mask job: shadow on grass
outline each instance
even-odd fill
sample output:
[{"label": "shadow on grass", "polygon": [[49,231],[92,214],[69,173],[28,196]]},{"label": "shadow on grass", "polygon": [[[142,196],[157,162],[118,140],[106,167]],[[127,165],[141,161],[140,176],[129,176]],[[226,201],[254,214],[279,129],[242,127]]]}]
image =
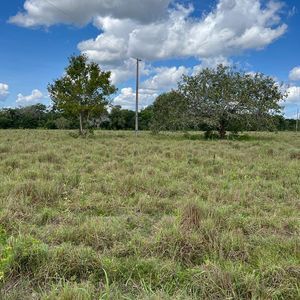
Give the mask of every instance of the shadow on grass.
[{"label": "shadow on grass", "polygon": [[[227,134],[225,139],[220,139],[216,133],[212,134],[209,138],[205,137],[205,133],[197,131],[181,132],[177,132],[165,131],[158,133],[153,133],[150,131],[140,131],[137,136],[137,138],[145,139],[149,138],[157,140],[167,140],[186,141],[184,140],[197,141],[237,141],[249,142],[258,141],[271,141],[275,139],[276,133],[272,132],[252,132],[241,134]],[[134,131],[100,130],[95,130],[94,134],[90,134],[84,137],[79,136],[78,132],[74,131],[69,131],[68,133],[70,137],[77,138],[96,139],[103,140],[136,138],[136,135]]]},{"label": "shadow on grass", "polygon": [[79,132],[74,130],[75,131],[68,131],[68,135],[73,138],[78,139],[76,138],[87,139],[113,139],[120,138],[124,139],[134,135],[134,131],[115,131],[113,130],[109,131],[95,130],[94,132],[90,132],[85,135],[80,135]]},{"label": "shadow on grass", "polygon": [[207,138],[205,137],[205,133],[203,132],[187,132],[183,133],[175,132],[162,132],[158,134],[150,134],[156,139],[162,140],[164,139],[168,139],[181,141],[185,140],[196,141],[208,141],[206,142],[213,141],[246,141],[244,142],[250,141],[248,142],[255,141],[270,141],[274,140],[275,136],[276,133],[267,133],[270,135],[268,135],[261,133],[254,132],[249,134],[237,134],[239,135],[228,134],[225,139],[221,139],[216,135],[211,136],[213,137]]}]

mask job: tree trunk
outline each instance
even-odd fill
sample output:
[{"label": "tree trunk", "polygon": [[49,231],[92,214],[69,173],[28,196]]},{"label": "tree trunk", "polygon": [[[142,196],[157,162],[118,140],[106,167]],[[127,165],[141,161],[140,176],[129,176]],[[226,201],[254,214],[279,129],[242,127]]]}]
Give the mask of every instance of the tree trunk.
[{"label": "tree trunk", "polygon": [[226,132],[225,125],[222,121],[219,128],[219,136],[222,140],[223,139],[226,137]]},{"label": "tree trunk", "polygon": [[82,113],[81,111],[79,115],[80,129],[80,134],[83,135],[84,135],[83,126],[83,118]]}]

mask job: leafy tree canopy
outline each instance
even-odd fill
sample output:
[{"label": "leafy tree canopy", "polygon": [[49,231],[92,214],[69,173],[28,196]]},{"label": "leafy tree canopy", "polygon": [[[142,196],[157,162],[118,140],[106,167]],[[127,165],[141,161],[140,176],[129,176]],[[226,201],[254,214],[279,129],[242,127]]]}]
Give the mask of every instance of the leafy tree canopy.
[{"label": "leafy tree canopy", "polygon": [[111,83],[110,79],[111,73],[103,71],[100,69],[99,65],[93,62],[89,63],[87,56],[83,55],[69,57],[69,64],[65,70],[65,75],[59,79],[55,80],[53,84],[48,84],[48,90],[54,105],[54,107],[72,116],[76,115],[79,117],[80,125],[80,133],[84,135],[84,126],[90,117],[96,114],[100,114],[105,110],[105,106],[109,103],[110,96],[115,93],[117,89]]},{"label": "leafy tree canopy", "polygon": [[236,71],[235,68],[221,65],[214,69],[207,68],[202,70],[194,76],[183,76],[182,80],[179,84],[178,91],[185,100],[187,107],[187,114],[190,120],[196,124],[205,124],[212,128],[217,127],[220,137],[224,138],[227,130],[237,131],[242,127],[250,127],[254,123],[270,126],[273,120],[272,116],[281,113],[282,108],[279,103],[287,96],[281,86],[276,83],[273,78],[264,75],[260,73],[254,75]]},{"label": "leafy tree canopy", "polygon": [[170,91],[172,92],[165,93],[158,96],[153,104],[152,111],[153,111],[152,122],[152,130],[156,132],[160,131],[169,130],[182,130],[187,129],[189,125],[187,113],[187,102],[184,98],[179,92],[175,91]]}]

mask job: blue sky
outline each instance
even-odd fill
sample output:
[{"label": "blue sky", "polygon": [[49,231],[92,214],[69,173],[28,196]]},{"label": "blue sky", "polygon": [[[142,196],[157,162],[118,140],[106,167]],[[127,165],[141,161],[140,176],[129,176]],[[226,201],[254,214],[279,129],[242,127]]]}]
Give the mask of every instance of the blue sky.
[{"label": "blue sky", "polygon": [[47,96],[47,84],[62,75],[68,56],[84,52],[93,60],[99,63],[101,67],[112,71],[112,78],[119,90],[114,102],[126,108],[134,108],[134,79],[135,65],[131,57],[140,56],[143,60],[141,67],[141,106],[148,106],[159,93],[175,87],[182,74],[193,74],[203,67],[213,67],[220,63],[235,64],[248,72],[262,72],[272,76],[288,85],[289,97],[285,105],[286,116],[293,117],[300,106],[300,34],[300,0],[269,1],[265,0],[150,0],[109,0],[90,0],[86,2],[79,0],[11,0],[2,2],[0,15],[0,107],[24,106],[39,102],[49,104],[50,100]]}]

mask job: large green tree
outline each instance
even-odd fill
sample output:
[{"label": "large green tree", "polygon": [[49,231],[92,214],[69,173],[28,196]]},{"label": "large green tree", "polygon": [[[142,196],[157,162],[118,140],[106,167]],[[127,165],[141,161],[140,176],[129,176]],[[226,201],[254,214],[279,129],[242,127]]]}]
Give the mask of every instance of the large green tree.
[{"label": "large green tree", "polygon": [[280,101],[284,99],[286,95],[281,86],[276,83],[273,78],[260,74],[247,74],[243,72],[239,72],[234,68],[220,65],[216,68],[212,69],[206,68],[202,70],[194,76],[183,76],[182,80],[179,84],[179,93],[186,99],[188,113],[190,120],[197,124],[204,124],[211,128],[217,128],[220,138],[224,138],[227,130],[237,131],[241,128],[249,128],[255,124],[260,127],[269,127],[274,119],[273,116],[281,113]]},{"label": "large green tree", "polygon": [[78,116],[79,120],[80,132],[83,136],[85,132],[84,127],[87,122],[92,116],[99,115],[104,111],[110,100],[110,96],[116,92],[115,86],[111,84],[110,78],[111,74],[110,72],[102,71],[99,66],[99,65],[93,62],[88,62],[87,56],[83,55],[71,56],[69,59],[69,65],[66,67],[64,76],[54,81],[54,83],[48,85],[48,90],[55,108],[64,112],[71,116]]},{"label": "large green tree", "polygon": [[187,114],[187,102],[183,96],[179,92],[175,91],[170,91],[172,92],[164,93],[157,97],[153,104],[152,109],[152,120],[151,129],[156,132],[167,130],[175,131],[176,130],[183,130],[188,128],[189,124],[189,118]]}]

